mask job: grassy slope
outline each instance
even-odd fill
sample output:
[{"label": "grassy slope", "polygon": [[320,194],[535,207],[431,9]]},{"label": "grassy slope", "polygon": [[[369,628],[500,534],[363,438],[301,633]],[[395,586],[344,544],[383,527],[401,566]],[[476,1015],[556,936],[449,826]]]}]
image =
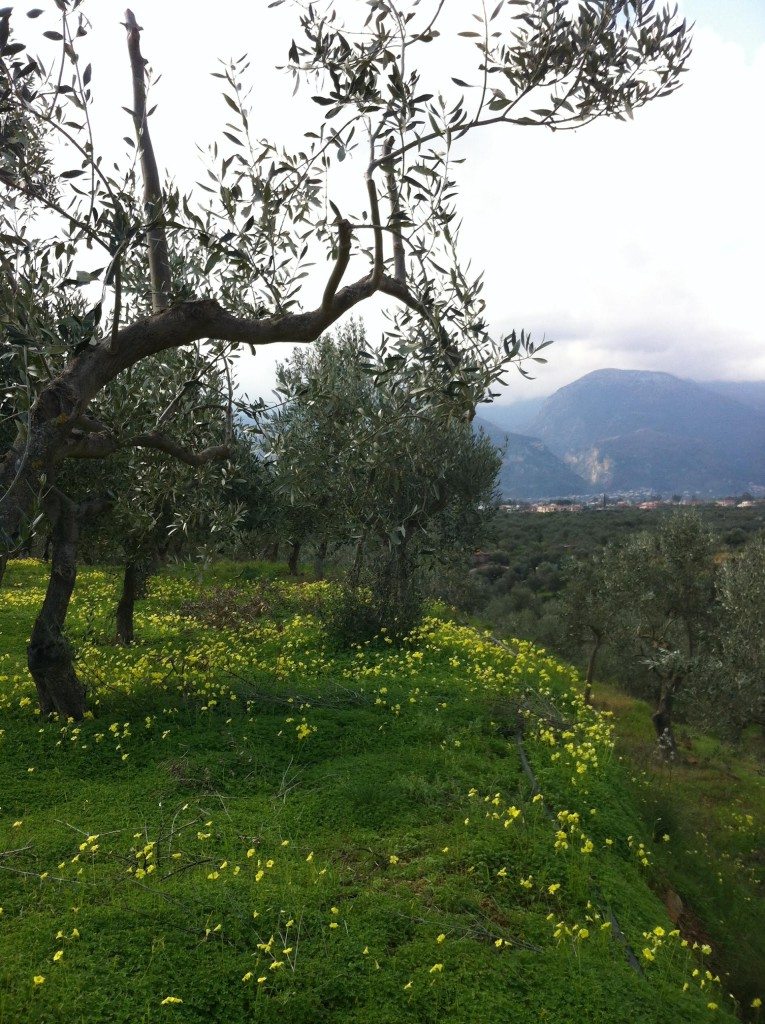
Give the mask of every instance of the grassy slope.
[{"label": "grassy slope", "polygon": [[[574,673],[524,644],[507,654],[470,629],[433,621],[401,651],[380,643],[346,655],[329,652],[312,612],[328,595],[324,586],[272,586],[273,614],[237,630],[215,628],[178,610],[210,588],[179,576],[156,579],[138,620],[139,644],[126,652],[110,644],[114,579],[93,569],[80,576],[72,616],[81,673],[91,686],[96,716],[81,725],[40,722],[20,656],[43,585],[43,569],[33,563],[12,563],[0,607],[0,1022],[277,1022],[284,1024],[424,1022],[695,1022],[728,1015],[731,1002],[705,974],[705,954],[683,945],[648,883],[665,849],[644,832],[629,781],[612,752],[608,721],[583,707],[573,691]],[[610,903],[646,968],[638,977],[595,907]],[[535,803],[511,734],[520,708],[526,722],[526,748],[545,794]],[[568,814],[552,826],[543,807]]]},{"label": "grassy slope", "polygon": [[689,727],[679,726],[680,761],[666,768],[655,758],[655,739],[648,706],[613,687],[600,685],[595,705],[616,715],[618,748],[635,770],[633,791],[646,821],[654,823],[655,834],[671,833],[670,846],[658,846],[653,885],[663,896],[669,889],[679,894],[685,905],[680,922],[686,931],[708,940],[716,949],[714,964],[746,1006],[762,992],[765,973],[765,907],[762,896],[763,861],[765,852],[765,792],[761,756],[748,753],[745,747],[733,748]]}]

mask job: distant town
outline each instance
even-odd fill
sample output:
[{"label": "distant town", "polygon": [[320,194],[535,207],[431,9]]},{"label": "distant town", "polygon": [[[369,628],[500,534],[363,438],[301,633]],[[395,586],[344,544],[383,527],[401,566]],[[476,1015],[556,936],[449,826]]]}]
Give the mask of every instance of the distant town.
[{"label": "distant town", "polygon": [[535,501],[505,501],[499,504],[499,510],[503,512],[543,513],[564,512],[571,513],[609,509],[634,508],[648,511],[678,507],[699,506],[713,506],[731,508],[750,508],[761,505],[765,507],[765,496],[757,496],[747,493],[740,496],[732,496],[715,499],[701,498],[695,495],[673,495],[669,500],[659,495],[647,497],[644,492],[639,494],[599,495],[591,495]]}]

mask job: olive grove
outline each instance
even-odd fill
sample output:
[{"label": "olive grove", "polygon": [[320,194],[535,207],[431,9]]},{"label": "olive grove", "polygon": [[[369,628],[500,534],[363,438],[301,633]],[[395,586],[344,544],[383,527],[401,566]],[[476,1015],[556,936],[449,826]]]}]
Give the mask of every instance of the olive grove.
[{"label": "olive grove", "polygon": [[[297,37],[288,48],[286,67],[297,88],[310,89],[317,111],[297,152],[261,137],[246,103],[247,57],[218,71],[228,118],[210,152],[208,183],[183,193],[158,165],[150,130],[149,76],[137,17],[125,14],[134,142],[122,165],[100,150],[89,113],[98,84],[77,49],[90,28],[86,0],[51,0],[44,9],[0,9],[0,328],[2,332],[0,441],[0,561],[16,554],[44,514],[54,539],[50,587],[28,651],[42,709],[80,718],[86,708],[62,629],[75,577],[78,526],[113,503],[113,497],[95,492],[75,502],[59,485],[69,459],[109,459],[125,449],[151,449],[196,466],[227,459],[230,440],[200,449],[183,444],[193,404],[180,399],[127,430],[107,417],[116,388],[139,403],[147,373],[163,373],[162,354],[195,346],[224,362],[238,346],[314,341],[342,317],[376,294],[390,302],[388,328],[380,346],[360,354],[373,377],[401,360],[418,366],[421,405],[467,420],[510,366],[540,351],[523,330],[491,336],[480,281],[461,251],[454,167],[463,138],[474,131],[524,128],[575,129],[603,117],[631,118],[635,109],[678,88],[690,51],[688,31],[676,11],[645,0],[508,0],[467,12],[460,38],[476,57],[472,80],[421,81],[421,51],[455,41],[441,35],[447,4],[376,0],[354,5],[346,25],[336,3],[295,4]],[[348,158],[364,180],[365,207],[348,209],[333,187],[333,167]],[[306,309],[304,280],[321,277],[321,299]],[[53,62],[35,55],[44,37],[59,48]],[[169,40],[151,40],[158,69]],[[456,100],[444,99],[445,86],[457,87]],[[216,412],[224,429],[232,409]]]}]

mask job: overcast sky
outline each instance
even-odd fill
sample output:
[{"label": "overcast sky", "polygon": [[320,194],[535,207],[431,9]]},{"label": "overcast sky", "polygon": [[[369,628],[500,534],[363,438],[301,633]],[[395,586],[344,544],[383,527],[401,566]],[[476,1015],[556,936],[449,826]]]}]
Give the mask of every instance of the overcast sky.
[{"label": "overcast sky", "polygon": [[[475,134],[464,144],[465,163],[459,173],[464,248],[475,264],[485,267],[489,317],[495,329],[525,328],[554,339],[548,363],[531,383],[514,376],[501,402],[543,395],[587,372],[602,367],[658,369],[697,379],[765,379],[762,304],[765,232],[763,105],[765,98],[765,0],[682,0],[681,9],[696,23],[694,51],[682,90],[639,111],[633,123],[602,122],[575,132],[555,134],[517,127]],[[217,59],[251,54],[256,133],[294,144],[318,109],[300,96],[291,99],[291,83],[273,67],[284,62],[297,19],[288,5],[270,11],[265,0],[133,0],[145,54],[162,78],[151,99],[159,105],[151,124],[159,161],[184,187],[202,174],[196,144],[212,141],[228,117],[213,72]],[[84,6],[95,27],[83,50],[93,64],[97,149],[119,157],[132,124],[120,106],[130,106],[130,86],[122,22],[123,0],[92,0]],[[240,376],[246,391],[267,394],[273,381],[273,364],[289,351],[281,346],[241,360]],[[343,169],[357,178],[338,181],[338,189],[361,187],[359,164]],[[470,0],[452,0],[451,6],[464,18]],[[367,319],[373,333],[380,330],[379,316],[370,308]],[[451,62],[442,70],[445,84],[456,71]],[[319,269],[316,284],[319,294],[324,280]]]}]

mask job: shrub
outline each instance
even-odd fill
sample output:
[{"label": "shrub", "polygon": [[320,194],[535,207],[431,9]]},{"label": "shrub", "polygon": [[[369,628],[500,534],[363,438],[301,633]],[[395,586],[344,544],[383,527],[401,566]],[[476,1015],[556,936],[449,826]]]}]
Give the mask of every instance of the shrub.
[{"label": "shrub", "polygon": [[403,549],[395,548],[375,557],[359,575],[358,584],[345,584],[335,598],[328,601],[324,615],[328,636],[342,647],[368,641],[382,634],[396,640],[411,632],[422,620],[424,599],[420,574],[413,572],[412,558]]}]

